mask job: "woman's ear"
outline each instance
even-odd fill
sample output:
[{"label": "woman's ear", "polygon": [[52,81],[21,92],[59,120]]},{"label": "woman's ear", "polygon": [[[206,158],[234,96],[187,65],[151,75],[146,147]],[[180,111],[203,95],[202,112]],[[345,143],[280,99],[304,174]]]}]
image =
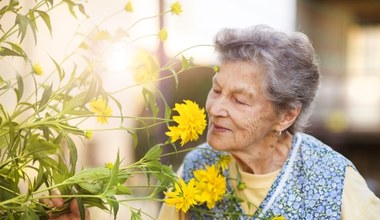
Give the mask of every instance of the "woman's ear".
[{"label": "woman's ear", "polygon": [[297,118],[301,110],[301,107],[296,107],[289,110],[282,113],[281,113],[280,117],[279,126],[279,131],[283,131],[290,127],[294,122]]}]

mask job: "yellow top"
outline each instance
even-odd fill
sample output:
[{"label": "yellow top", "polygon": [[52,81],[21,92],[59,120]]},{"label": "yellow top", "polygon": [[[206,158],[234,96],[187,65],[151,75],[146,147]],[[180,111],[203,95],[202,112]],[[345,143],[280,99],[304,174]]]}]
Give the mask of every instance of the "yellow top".
[{"label": "yellow top", "polygon": [[[346,173],[343,193],[342,210],[342,220],[374,219],[380,219],[380,201],[368,187],[363,177],[356,171],[352,167],[348,167]],[[253,214],[256,210],[256,208],[264,199],[280,170],[274,172],[262,175],[258,175],[247,173],[240,171],[239,172],[241,176],[241,182],[246,183],[246,188],[242,190],[235,190],[238,197],[248,202],[241,203],[242,208],[246,214]],[[176,211],[175,207],[164,204],[163,203],[158,219],[163,220],[186,220],[187,218],[185,213]],[[234,162],[230,164],[230,176],[236,176],[237,172],[235,163]],[[236,188],[236,182],[232,180],[232,187]],[[179,168],[178,174],[182,174],[182,167]]]}]

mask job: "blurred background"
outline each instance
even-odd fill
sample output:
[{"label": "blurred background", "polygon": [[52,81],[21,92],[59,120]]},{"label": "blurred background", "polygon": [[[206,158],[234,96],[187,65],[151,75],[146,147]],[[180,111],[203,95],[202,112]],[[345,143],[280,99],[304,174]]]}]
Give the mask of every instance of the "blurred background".
[{"label": "blurred background", "polygon": [[[156,39],[140,41],[137,45],[148,49],[159,56],[159,61],[163,64],[180,51],[195,45],[211,45],[216,32],[223,27],[245,27],[263,23],[285,31],[301,31],[309,36],[319,57],[323,77],[314,112],[311,118],[311,125],[307,131],[347,157],[354,163],[375,194],[380,195],[380,0],[268,0],[264,1],[248,0],[180,0],[183,11],[179,16],[171,15],[145,21],[133,30],[133,34],[138,35],[148,32],[156,33],[164,26],[168,32],[168,39],[163,43]],[[113,161],[119,149],[127,164],[140,158],[152,143],[161,142],[167,138],[162,136],[167,129],[166,127],[157,127],[148,134],[139,132],[139,145],[135,148],[131,147],[132,139],[124,132],[110,132],[94,134],[94,138],[80,149],[80,167],[102,166],[108,162]],[[215,55],[211,46],[201,46],[184,52],[187,57],[193,57],[194,64],[202,66],[179,76],[177,89],[174,80],[164,81],[159,85],[170,106],[185,99],[192,99],[204,107],[205,99],[211,84],[212,70],[208,67],[216,64]],[[35,60],[45,67],[51,65],[43,62],[50,56],[57,57],[63,56],[63,45],[73,45],[72,37],[78,26],[77,20],[58,10],[52,18],[53,27],[61,27],[53,31],[52,37],[47,30],[41,29],[44,44],[36,48],[32,38],[25,41]],[[128,71],[128,66],[131,62],[130,51],[134,49],[122,43],[115,42],[109,49],[104,59],[108,67],[102,76],[106,87],[114,90],[132,83]],[[130,1],[134,4],[134,13],[122,16],[116,16],[103,23],[101,28],[110,31],[114,31],[143,17],[155,15],[167,9],[173,1],[157,0]],[[81,29],[85,32],[108,16],[109,12],[123,9],[127,1],[117,0],[102,1],[92,0],[85,4],[90,19],[81,24]],[[137,115],[145,115],[140,89],[127,94],[119,93],[118,97],[123,105],[128,106],[126,114]],[[160,206],[159,202],[145,203],[132,204],[142,208],[152,216],[156,216]],[[161,158],[165,163],[172,164],[176,169],[182,161],[184,155]],[[107,214],[92,210],[92,219],[113,219]],[[129,215],[128,210],[121,207],[118,219],[126,219]],[[0,62],[0,69],[4,72],[11,69],[10,64]],[[204,134],[199,141],[188,144],[184,148],[195,146],[205,140]],[[88,127],[97,126],[95,122]]]}]

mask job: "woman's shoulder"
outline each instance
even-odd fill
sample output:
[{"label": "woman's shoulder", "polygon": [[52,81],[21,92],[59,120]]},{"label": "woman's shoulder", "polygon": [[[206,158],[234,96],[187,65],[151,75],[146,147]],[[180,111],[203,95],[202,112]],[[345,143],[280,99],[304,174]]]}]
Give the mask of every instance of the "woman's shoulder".
[{"label": "woman's shoulder", "polygon": [[333,148],[325,143],[319,139],[309,134],[303,133],[297,133],[297,138],[301,138],[301,146],[300,148],[302,156],[305,161],[321,161],[317,164],[340,164],[343,166],[350,166],[355,168],[351,161],[344,156]]}]

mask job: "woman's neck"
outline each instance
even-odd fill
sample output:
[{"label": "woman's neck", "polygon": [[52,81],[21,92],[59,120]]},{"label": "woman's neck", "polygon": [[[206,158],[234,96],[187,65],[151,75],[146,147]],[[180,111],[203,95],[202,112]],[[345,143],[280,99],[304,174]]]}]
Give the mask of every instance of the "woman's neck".
[{"label": "woman's neck", "polygon": [[264,174],[272,172],[277,170],[281,168],[284,164],[287,158],[290,151],[291,146],[293,137],[290,133],[285,132],[280,136],[276,136],[268,137],[268,139],[260,144],[257,145],[250,148],[247,151],[231,152],[241,170],[245,172],[256,174]]}]

